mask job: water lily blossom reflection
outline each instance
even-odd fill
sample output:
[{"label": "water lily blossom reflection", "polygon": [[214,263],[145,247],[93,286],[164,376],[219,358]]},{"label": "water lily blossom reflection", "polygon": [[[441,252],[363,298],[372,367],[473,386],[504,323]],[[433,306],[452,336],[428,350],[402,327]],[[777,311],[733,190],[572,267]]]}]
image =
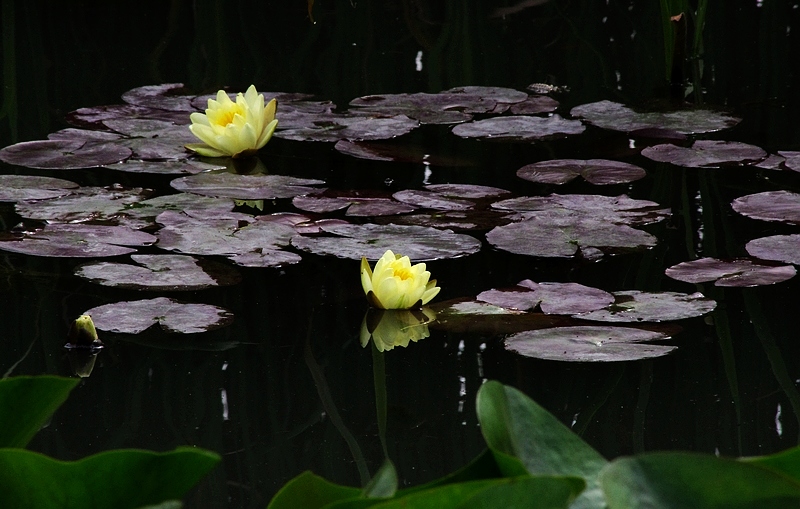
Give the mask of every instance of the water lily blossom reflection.
[{"label": "water lily blossom reflection", "polygon": [[205,114],[196,112],[189,115],[193,124],[189,127],[191,132],[204,143],[189,144],[185,147],[205,157],[217,157],[228,156],[237,157],[253,155],[269,141],[278,123],[275,118],[276,104],[275,98],[264,105],[264,96],[257,92],[255,86],[251,85],[244,94],[238,93],[235,103],[223,90],[218,91],[216,99],[209,99]]},{"label": "water lily blossom reflection", "polygon": [[371,306],[382,309],[409,309],[416,306],[426,304],[438,294],[440,290],[436,285],[436,280],[430,280],[430,272],[426,271],[426,264],[420,263],[412,266],[409,257],[395,254],[389,249],[376,263],[373,271],[365,257],[361,260],[361,280],[363,289]]},{"label": "water lily blossom reflection", "polygon": [[416,310],[380,310],[370,309],[365,316],[361,326],[360,341],[362,347],[366,347],[371,338],[377,350],[381,352],[391,350],[396,346],[407,347],[411,341],[416,342],[429,336],[428,324],[435,321],[436,313],[428,308],[424,307]]}]

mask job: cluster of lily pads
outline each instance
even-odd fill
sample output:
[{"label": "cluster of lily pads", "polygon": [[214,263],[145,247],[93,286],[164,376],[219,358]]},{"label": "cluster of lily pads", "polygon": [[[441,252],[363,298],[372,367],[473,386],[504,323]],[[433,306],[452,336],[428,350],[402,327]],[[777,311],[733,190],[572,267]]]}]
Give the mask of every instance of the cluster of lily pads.
[{"label": "cluster of lily pads", "polygon": [[[49,170],[84,168],[175,176],[170,194],[143,188],[81,186],[68,180],[30,175],[0,175],[0,201],[12,202],[24,222],[0,238],[0,250],[38,256],[84,258],[130,256],[130,261],[92,261],[77,268],[75,274],[99,284],[154,291],[182,291],[237,283],[241,277],[234,266],[207,258],[220,257],[242,267],[277,267],[301,262],[303,253],[349,259],[379,259],[389,248],[418,262],[458,257],[480,252],[484,240],[496,249],[525,256],[598,260],[604,256],[651,248],[659,240],[639,227],[668,219],[671,209],[652,201],[596,194],[551,194],[547,196],[523,196],[495,187],[451,183],[387,193],[325,188],[322,180],[267,174],[259,161],[243,175],[229,158],[201,160],[184,146],[196,141],[188,128],[190,113],[201,111],[212,96],[184,95],[181,83],[138,87],[122,95],[125,104],[76,109],[66,117],[74,127],[52,133],[47,140],[18,143],[0,150],[0,160],[10,165]],[[371,95],[355,99],[340,113],[332,102],[292,93],[264,93],[279,103],[275,137],[302,142],[332,142],[341,154],[377,161],[417,161],[436,165],[435,155],[411,154],[379,141],[401,136],[424,124],[446,125],[456,137],[523,142],[578,135],[588,128],[612,129],[636,136],[671,141],[643,149],[643,157],[693,169],[752,164],[775,169],[800,169],[800,154],[786,152],[774,155],[744,143],[702,140],[691,142],[688,137],[734,127],[740,120],[723,112],[701,109],[646,114],[606,100],[574,107],[566,118],[558,115],[559,101],[546,95],[496,87],[459,87],[437,93]],[[636,359],[666,354],[674,348],[643,343],[670,337],[663,332],[614,326],[586,325],[586,321],[639,323],[678,320],[711,312],[715,303],[699,294],[655,293],[624,291],[612,294],[573,283],[536,283],[523,280],[516,289],[483,291],[477,299],[439,304],[438,326],[457,328],[460,316],[486,317],[506,324],[501,330],[518,332],[506,340],[507,349],[534,357],[576,361]],[[746,248],[754,259],[689,261],[666,270],[668,276],[693,283],[715,280],[718,286],[750,286],[774,283],[793,277],[796,264],[800,234],[752,240]],[[171,332],[198,332],[230,324],[233,314],[221,308],[161,298],[109,304],[87,311],[101,330],[137,334],[156,322]],[[592,185],[628,184],[647,175],[643,167],[604,159],[557,159],[526,164],[516,172],[522,180],[558,186],[580,177]],[[732,205],[735,210],[752,218],[799,223],[800,195],[773,191],[739,198]],[[246,214],[240,204],[261,212],[269,200],[289,200],[296,211]]]}]

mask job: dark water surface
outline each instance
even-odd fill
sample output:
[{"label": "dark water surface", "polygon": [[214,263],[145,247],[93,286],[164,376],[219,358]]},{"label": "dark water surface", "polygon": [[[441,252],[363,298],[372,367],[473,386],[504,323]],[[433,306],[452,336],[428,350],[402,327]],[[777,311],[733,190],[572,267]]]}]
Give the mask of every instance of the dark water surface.
[{"label": "dark water surface", "polygon": [[[799,278],[770,287],[744,289],[689,285],[666,278],[662,270],[693,256],[745,257],[744,243],[756,237],[797,231],[793,227],[747,219],[731,211],[730,200],[756,191],[800,189],[800,174],[744,168],[689,171],[644,159],[625,135],[591,128],[581,136],[552,142],[494,144],[457,139],[443,126],[426,126],[397,141],[440,154],[473,160],[474,166],[425,170],[421,165],[362,161],[339,154],[330,144],[272,140],[259,155],[271,173],[324,179],[330,188],[400,190],[435,183],[470,183],[501,187],[522,195],[561,193],[627,194],[673,208],[671,220],[645,228],[660,239],[652,251],[606,258],[594,264],[511,255],[485,246],[479,255],[427,264],[443,289],[437,300],[469,296],[526,279],[580,283],[608,290],[701,291],[719,304],[709,316],[680,322],[684,330],[669,343],[680,347],[673,355],[649,361],[591,365],[525,359],[502,349],[502,336],[432,330],[429,338],[384,354],[388,451],[405,486],[422,483],[461,467],[484,448],[474,409],[475,393],[484,379],[496,379],[524,390],[609,458],[647,450],[680,449],[735,456],[769,453],[797,445],[800,416]],[[494,8],[514,6],[514,2],[318,1],[310,23],[305,2],[172,1],[168,3],[2,2],[3,116],[0,120],[0,146],[45,136],[65,126],[63,114],[79,107],[119,103],[121,92],[140,85],[183,81],[192,92],[207,93],[224,86],[310,93],[344,106],[355,97],[373,93],[434,92],[461,85],[505,86],[521,90],[534,81],[569,86],[560,114],[577,104],[606,99],[640,106],[668,98],[660,11],[656,2],[554,1],[497,17]],[[134,341],[111,337],[92,371],[30,447],[60,459],[75,459],[107,449],[129,447],[163,450],[191,444],[221,453],[224,462],[191,495],[189,507],[262,507],[288,479],[307,469],[340,483],[359,485],[382,463],[374,382],[382,361],[357,340],[366,305],[358,279],[358,263],[303,253],[302,263],[281,269],[242,269],[242,285],[173,296],[182,300],[224,306],[237,316],[233,326],[186,340],[155,334]],[[710,2],[704,34],[703,102],[726,107],[744,120],[738,127],[709,137],[753,143],[769,151],[800,150],[798,48],[800,10],[795,2]],[[92,306],[156,295],[101,287],[71,275],[79,261],[4,254],[0,256],[1,371],[13,374],[72,374],[63,349],[69,322]],[[558,188],[521,181],[514,173],[522,165],[550,158],[611,158],[642,165],[649,176],[633,184],[599,188],[576,182]],[[58,176],[85,185],[125,184],[167,190],[169,179],[98,170],[46,172],[3,165],[1,172]],[[11,204],[0,204],[0,217],[6,230],[20,221]],[[294,210],[288,200],[279,200],[266,211]]]}]

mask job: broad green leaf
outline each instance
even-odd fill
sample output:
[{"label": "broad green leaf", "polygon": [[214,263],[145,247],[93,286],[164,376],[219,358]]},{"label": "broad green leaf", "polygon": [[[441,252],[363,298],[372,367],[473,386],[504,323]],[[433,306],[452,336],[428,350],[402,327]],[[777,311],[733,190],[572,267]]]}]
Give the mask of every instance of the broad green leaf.
[{"label": "broad green leaf", "polygon": [[757,462],[740,461],[693,453],[667,452],[647,454],[615,460],[604,469],[599,479],[610,509],[638,508],[643,507],[665,509],[690,507],[694,509],[736,509],[753,508],[763,509],[797,507],[800,502],[800,483],[768,468],[759,466]]},{"label": "broad green leaf", "polygon": [[19,509],[71,509],[136,508],[182,498],[189,490],[219,462],[220,458],[216,453],[194,448],[179,448],[173,451],[162,453],[139,450],[117,450],[105,452],[72,462],[59,461],[41,454],[21,449],[0,449],[0,506]]},{"label": "broad green leaf", "polygon": [[741,461],[753,464],[776,471],[800,483],[800,447],[796,447],[772,455],[748,458],[740,458]]},{"label": "broad green leaf", "polygon": [[387,458],[379,469],[364,489],[363,493],[366,498],[390,498],[396,493],[398,485],[398,479],[396,470],[392,462]]},{"label": "broad green leaf", "polygon": [[432,481],[426,484],[397,491],[397,498],[419,491],[426,490],[450,484],[461,483],[471,481],[495,479],[504,476],[499,468],[496,460],[493,454],[490,450],[486,449],[469,463],[460,469],[443,477]]},{"label": "broad green leaf", "polygon": [[169,500],[171,501],[166,501],[158,504],[145,506],[138,508],[139,509],[182,509],[183,505],[182,501],[176,500]]},{"label": "broad green leaf", "polygon": [[73,379],[50,376],[22,376],[0,380],[0,447],[25,447],[30,440],[53,413],[67,398],[71,390],[79,383],[80,379]]},{"label": "broad green leaf", "polygon": [[482,386],[478,393],[476,406],[482,432],[487,443],[494,453],[499,466],[506,475],[519,475],[517,469],[509,457],[518,458],[524,468],[532,475],[561,475],[581,477],[587,481],[587,491],[580,496],[573,507],[602,507],[602,494],[597,483],[597,476],[607,462],[601,455],[552,415],[518,390],[490,380]]},{"label": "broad green leaf", "polygon": [[362,498],[362,490],[357,488],[338,485],[328,481],[310,471],[306,471],[289,481],[275,496],[268,505],[268,509],[293,509],[301,507],[305,509],[318,509],[336,501],[349,499]]}]

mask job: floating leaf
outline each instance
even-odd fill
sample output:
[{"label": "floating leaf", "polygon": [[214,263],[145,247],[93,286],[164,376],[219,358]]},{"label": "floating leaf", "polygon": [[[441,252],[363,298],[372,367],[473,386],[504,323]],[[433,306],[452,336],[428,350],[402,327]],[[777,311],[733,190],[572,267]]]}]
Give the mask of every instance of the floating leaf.
[{"label": "floating leaf", "polygon": [[429,165],[439,167],[450,167],[473,166],[475,162],[466,158],[431,154],[421,147],[405,144],[399,145],[395,144],[371,142],[354,142],[346,140],[338,140],[334,147],[338,152],[355,157],[368,160],[404,162]]},{"label": "floating leaf", "polygon": [[800,151],[779,151],[777,156],[772,155],[767,161],[773,158],[781,159],[784,167],[793,171],[800,172]]},{"label": "floating leaf", "polygon": [[545,113],[550,113],[556,111],[559,105],[558,101],[550,97],[542,95],[529,96],[526,100],[511,105],[509,109],[510,113],[517,115],[533,115]]},{"label": "floating leaf", "polygon": [[445,197],[454,198],[476,199],[493,198],[512,193],[504,189],[488,186],[465,184],[431,184],[423,186],[428,190],[439,194]]},{"label": "floating leaf", "polygon": [[0,201],[5,202],[14,202],[26,200],[40,200],[60,197],[69,194],[70,190],[80,187],[76,183],[66,180],[49,177],[18,175],[0,175]]},{"label": "floating leaf", "polygon": [[586,312],[603,308],[614,302],[614,296],[602,290],[575,283],[555,283],[551,282],[537,283],[530,280],[522,280],[515,289],[483,291],[476,299],[506,308],[525,311],[535,309],[538,305],[544,314],[574,314]]},{"label": "floating leaf", "polygon": [[245,219],[250,220],[251,216],[232,212],[234,205],[234,201],[228,198],[219,198],[209,197],[188,193],[178,193],[169,195],[165,195],[129,204],[114,218],[118,224],[140,229],[155,225],[155,218],[164,211],[184,211],[196,218],[208,217],[212,218]]},{"label": "floating leaf", "polygon": [[578,326],[574,327],[561,327],[523,332],[511,336],[504,341],[506,349],[527,357],[570,362],[606,362],[629,361],[664,356],[677,348],[673,346],[642,344],[643,342],[670,339],[666,335],[656,332],[632,328],[608,326]]},{"label": "floating leaf", "polygon": [[44,140],[23,142],[8,146],[0,150],[0,160],[8,164],[40,169],[76,169],[97,167],[122,161],[131,155],[131,150],[125,147],[103,142]]},{"label": "floating leaf", "polygon": [[646,177],[646,172],[641,167],[626,163],[601,159],[580,160],[574,159],[561,159],[557,160],[548,160],[524,166],[517,171],[517,176],[533,182],[547,184],[566,184],[581,175],[588,183],[598,185],[605,185],[631,182]]},{"label": "floating leaf", "polygon": [[169,84],[151,85],[138,87],[130,90],[122,94],[122,98],[126,103],[166,110],[185,112],[193,112],[197,110],[190,104],[193,97],[172,95],[170,93],[183,88],[183,83],[167,83]]},{"label": "floating leaf", "polygon": [[800,265],[800,234],[794,234],[792,235],[778,235],[760,238],[752,240],[746,244],[745,249],[750,255],[760,259],[778,261]]},{"label": "floating leaf", "polygon": [[235,217],[227,218],[198,218],[186,213],[167,211],[157,217],[157,221],[165,226],[157,232],[159,241],[157,246],[163,249],[189,254],[226,256],[236,263],[247,266],[270,267],[299,262],[300,256],[280,250],[288,245],[292,237],[298,233],[293,225],[309,219],[304,216],[293,214],[279,214],[258,216],[247,221]]},{"label": "floating leaf", "polygon": [[131,259],[139,265],[107,262],[93,262],[79,266],[74,273],[79,276],[101,285],[141,290],[184,291],[198,290],[210,287],[236,285],[242,280],[239,272],[228,266],[209,260],[201,260],[190,256],[176,255],[131,255]]},{"label": "floating leaf", "polygon": [[499,209],[520,212],[520,218],[524,219],[537,217],[544,219],[548,217],[559,218],[574,216],[595,219],[602,219],[610,222],[633,225],[641,225],[659,222],[670,215],[670,210],[661,208],[656,202],[632,199],[625,195],[613,197],[598,195],[590,195],[572,194],[566,195],[552,194],[544,197],[522,197],[509,199],[494,203],[492,207]]},{"label": "floating leaf", "polygon": [[261,174],[247,175],[236,174],[225,171],[213,171],[175,179],[169,183],[173,188],[181,191],[208,196],[221,197],[249,200],[287,198],[319,192],[322,190],[307,186],[324,184],[324,181],[286,176]]},{"label": "floating leaf", "polygon": [[744,196],[734,199],[731,204],[733,210],[747,217],[767,221],[777,221],[800,225],[800,194],[788,191],[781,190],[764,192]]},{"label": "floating leaf", "polygon": [[105,129],[104,121],[114,119],[143,118],[171,122],[177,125],[187,125],[191,123],[189,116],[186,112],[169,111],[148,107],[125,104],[116,104],[77,109],[67,114],[66,119],[70,124],[91,129]]},{"label": "floating leaf", "polygon": [[655,112],[643,113],[637,112],[619,103],[605,100],[578,106],[569,111],[571,116],[585,119],[589,123],[598,127],[615,131],[628,132],[650,128],[665,129],[684,134],[699,134],[713,132],[729,128],[738,124],[742,120],[724,113],[710,110],[698,109],[667,112]]},{"label": "floating leaf", "polygon": [[402,214],[414,211],[416,207],[385,197],[362,196],[358,190],[345,193],[333,192],[315,196],[296,196],[292,202],[294,206],[304,211],[316,213],[327,213],[347,209],[346,216],[370,217]]},{"label": "floating leaf", "polygon": [[97,329],[117,333],[138,334],[157,323],[165,332],[187,334],[204,332],[232,324],[233,314],[226,309],[215,306],[204,304],[183,303],[169,298],[161,297],[155,299],[118,302],[100,306],[87,310],[83,314],[91,315]]},{"label": "floating leaf", "polygon": [[147,198],[150,192],[140,188],[131,189],[98,187],[83,187],[74,190],[68,195],[54,199],[30,201],[23,201],[16,204],[15,210],[21,217],[54,222],[72,222],[94,220],[112,220],[119,214],[128,207]]},{"label": "floating leaf", "polygon": [[695,283],[714,281],[716,286],[733,287],[752,287],[778,283],[792,278],[797,273],[793,266],[776,266],[761,264],[745,259],[726,261],[713,258],[702,258],[697,260],[681,263],[666,269],[665,274],[671,278],[686,282]]},{"label": "floating leaf", "polygon": [[701,316],[713,310],[716,306],[716,302],[705,297],[700,293],[688,294],[673,292],[618,291],[613,293],[617,301],[606,309],[573,315],[574,317],[589,320],[608,322],[637,322],[646,321],[655,322],[677,320]]},{"label": "floating leaf", "polygon": [[559,315],[546,315],[542,313],[532,313],[508,309],[481,301],[459,299],[455,301],[437,302],[428,306],[437,312],[436,321],[429,326],[457,333],[476,333],[493,336],[505,335],[517,332],[577,324],[577,320]]},{"label": "floating leaf", "polygon": [[393,198],[401,202],[407,203],[418,207],[439,210],[465,210],[473,207],[474,203],[464,200],[444,197],[432,191],[412,190],[404,190],[392,194]]},{"label": "floating leaf", "polygon": [[364,224],[366,225],[340,225],[324,226],[320,229],[331,236],[299,236],[292,239],[292,245],[300,249],[316,254],[358,260],[364,257],[370,260],[377,260],[389,249],[409,257],[415,262],[460,257],[480,251],[481,242],[468,235],[456,234],[451,231],[416,226]]},{"label": "floating leaf", "polygon": [[156,237],[147,233],[120,226],[91,225],[78,223],[72,224],[56,224],[47,224],[43,229],[30,233],[26,233],[22,239],[0,241],[0,250],[45,257],[101,257],[114,256],[136,252],[134,248],[125,246],[144,246],[152,244],[156,241]]},{"label": "floating leaf", "polygon": [[487,233],[486,238],[489,243],[502,250],[518,254],[545,257],[570,257],[587,248],[609,248],[640,249],[655,246],[657,241],[655,237],[650,234],[626,225],[610,223],[605,219],[567,213],[544,214],[519,222],[497,227]]},{"label": "floating leaf", "polygon": [[358,141],[363,140],[378,140],[394,138],[407,133],[419,126],[419,122],[404,115],[399,115],[388,117],[351,116],[336,114],[326,114],[322,115],[309,116],[309,125],[275,132],[275,137],[297,141],[312,141],[335,142],[342,140]]},{"label": "floating leaf", "polygon": [[458,125],[453,128],[453,133],[464,138],[474,138],[504,141],[535,141],[553,137],[581,134],[585,129],[581,122],[573,120],[565,120],[557,114],[546,118],[533,116],[519,116],[495,117],[466,123]]},{"label": "floating leaf", "polygon": [[668,144],[661,144],[645,148],[641,153],[641,155],[655,161],[670,163],[679,166],[697,168],[715,168],[724,166],[747,165],[756,163],[767,157],[766,151],[753,145],[737,142],[714,140],[698,140],[689,148]]},{"label": "floating leaf", "polygon": [[390,223],[431,227],[441,229],[464,230],[488,230],[496,226],[503,225],[509,223],[508,214],[491,210],[479,209],[470,209],[461,211],[437,211],[429,213],[420,213],[398,216],[388,219]]},{"label": "floating leaf", "polygon": [[104,131],[70,128],[66,128],[47,135],[48,140],[73,141],[115,141],[123,138],[120,134]]},{"label": "floating leaf", "polygon": [[129,159],[123,162],[104,166],[105,168],[120,171],[134,173],[163,174],[194,174],[211,170],[218,170],[225,169],[225,167],[196,161],[175,160],[169,161],[149,161]]}]

